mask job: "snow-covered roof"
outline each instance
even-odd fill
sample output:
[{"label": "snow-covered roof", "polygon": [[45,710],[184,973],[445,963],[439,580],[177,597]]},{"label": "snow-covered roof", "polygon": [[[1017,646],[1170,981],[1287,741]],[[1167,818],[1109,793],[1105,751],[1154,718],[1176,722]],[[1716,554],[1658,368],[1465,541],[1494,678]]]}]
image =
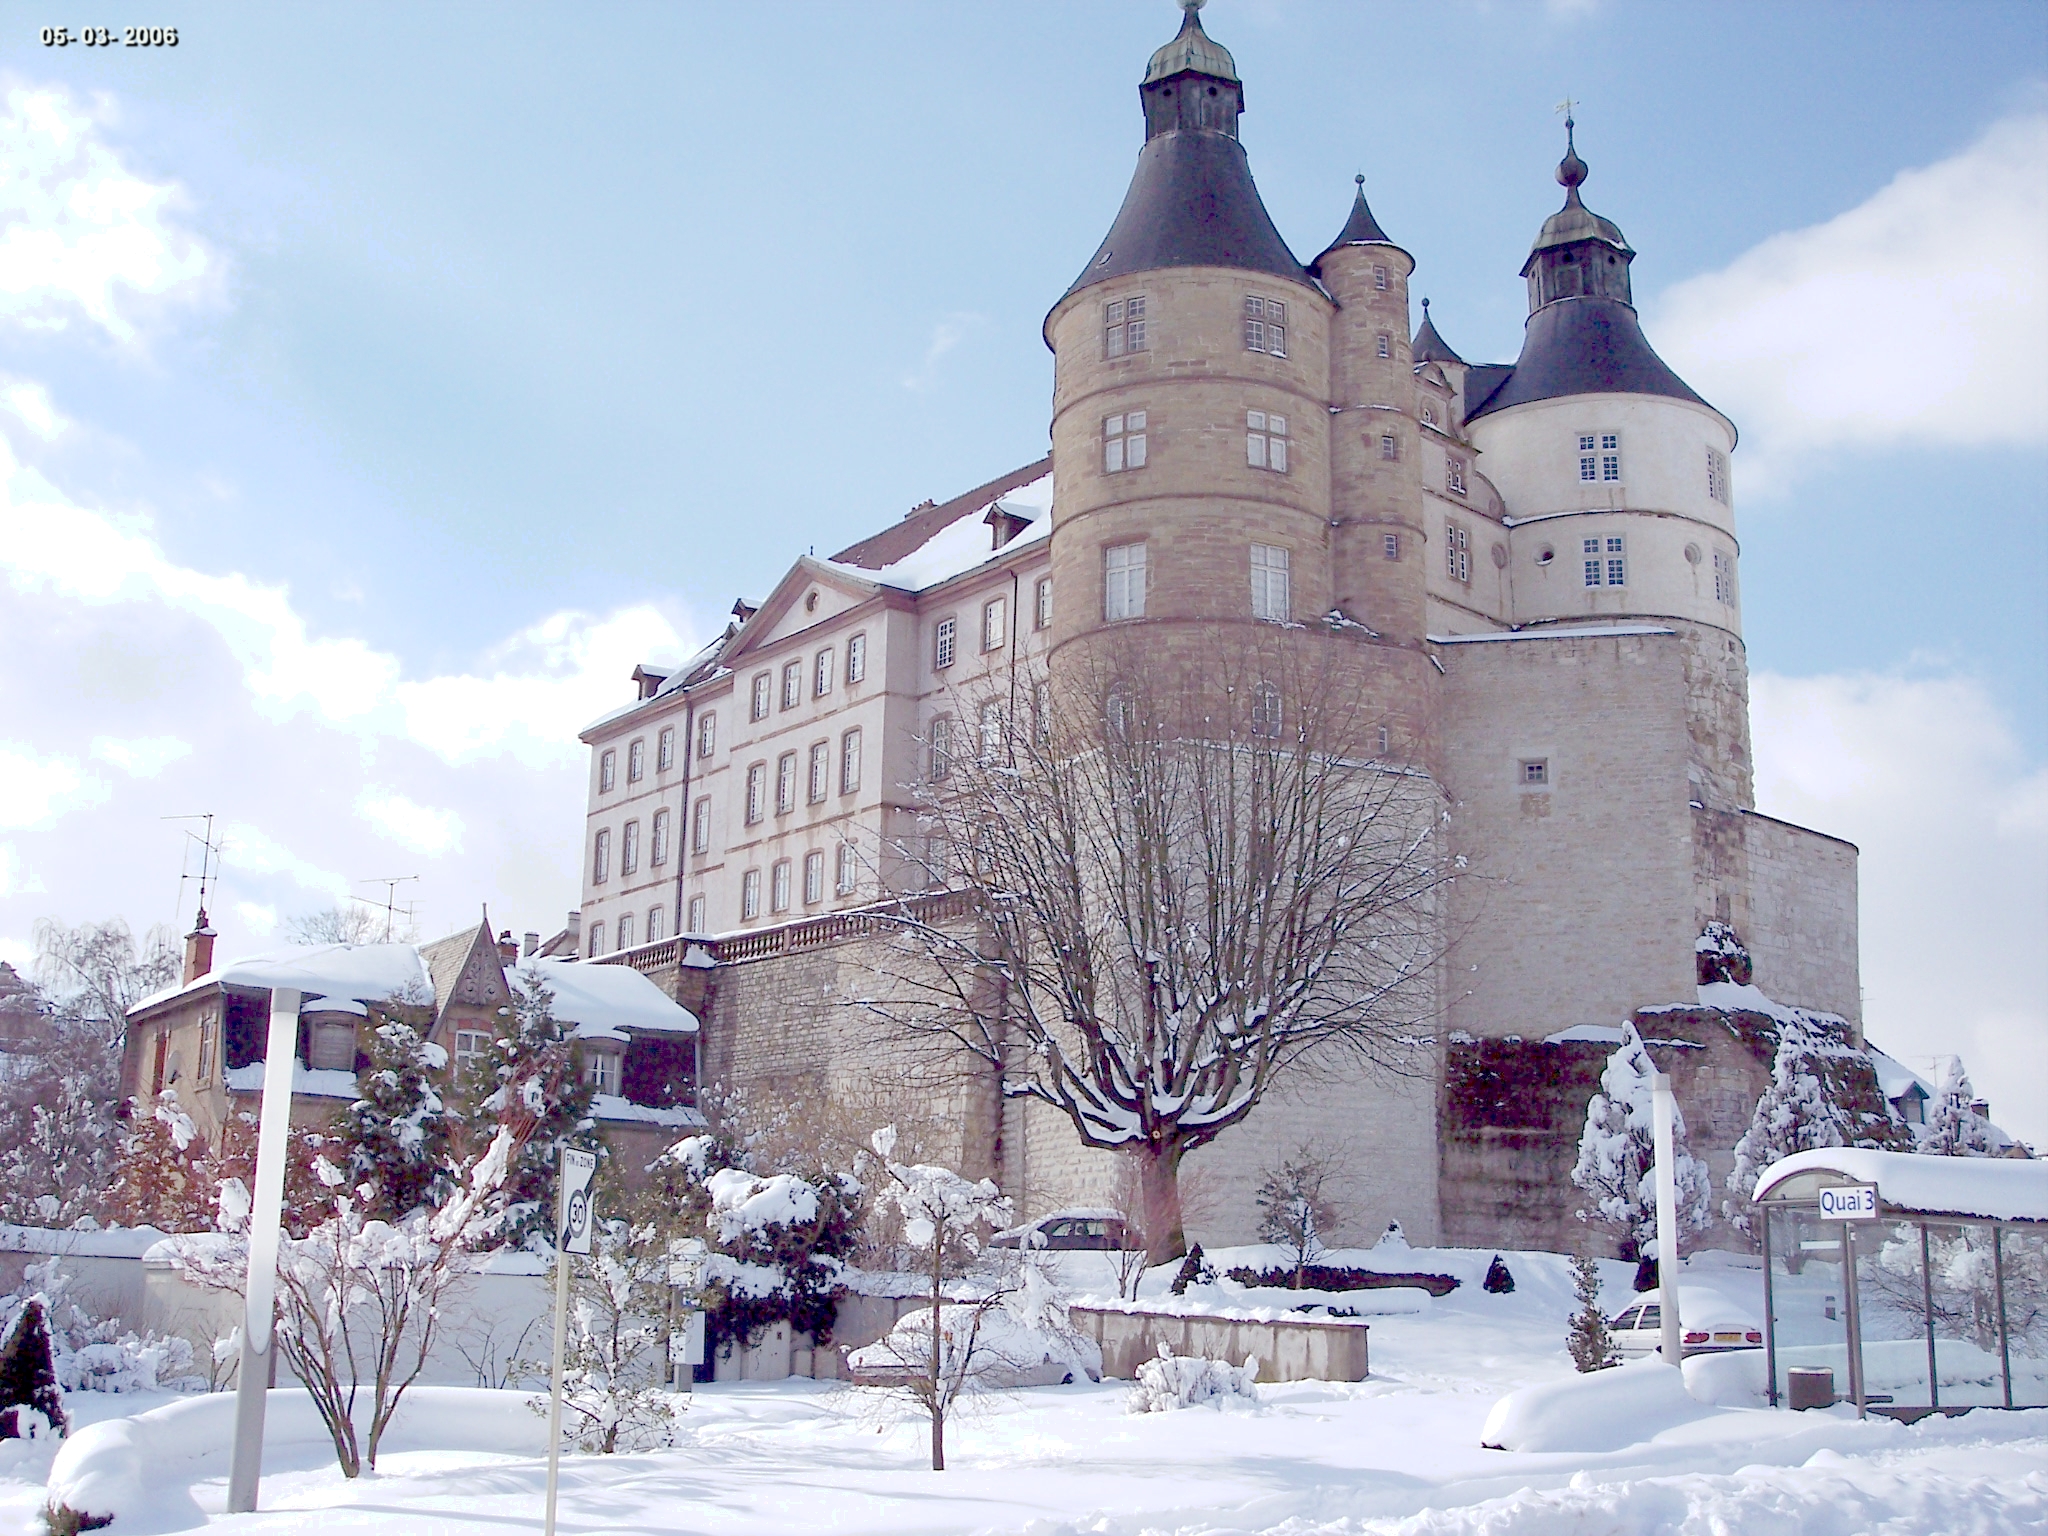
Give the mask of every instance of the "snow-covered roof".
[{"label": "snow-covered roof", "polygon": [[695,1015],[671,999],[648,978],[630,966],[535,957],[524,968],[538,974],[553,995],[554,1017],[578,1025],[578,1038],[617,1037],[627,1029],[695,1034],[700,1026]]},{"label": "snow-covered roof", "polygon": [[1865,1043],[1873,1063],[1881,1090],[1887,1100],[1895,1102],[1908,1095],[1916,1088],[1931,1102],[1938,1096],[1938,1090],[1930,1081],[1874,1046]]},{"label": "snow-covered roof", "polygon": [[[824,562],[830,567],[862,580],[910,592],[923,591],[1048,537],[1051,525],[1052,475],[1048,473],[952,519],[911,551],[878,568],[867,568],[848,562]],[[1010,514],[1031,524],[998,550],[992,547],[992,533],[985,515],[991,510]]]},{"label": "snow-covered roof", "polygon": [[304,946],[291,946],[230,961],[193,981],[168,988],[140,1002],[138,1011],[211,986],[226,985],[266,990],[293,988],[308,998],[326,999],[331,1010],[339,1002],[378,1003],[401,995],[428,1004],[434,1000],[433,986],[416,945],[396,943],[361,944],[330,943]]},{"label": "snow-covered roof", "polygon": [[1770,1165],[1759,1177],[1753,1198],[1791,1200],[1816,1192],[1824,1184],[1851,1183],[1876,1185],[1882,1206],[1901,1212],[2009,1221],[2048,1222],[2048,1162],[2035,1159],[1955,1157],[1850,1148],[1830,1148],[1800,1152]]}]

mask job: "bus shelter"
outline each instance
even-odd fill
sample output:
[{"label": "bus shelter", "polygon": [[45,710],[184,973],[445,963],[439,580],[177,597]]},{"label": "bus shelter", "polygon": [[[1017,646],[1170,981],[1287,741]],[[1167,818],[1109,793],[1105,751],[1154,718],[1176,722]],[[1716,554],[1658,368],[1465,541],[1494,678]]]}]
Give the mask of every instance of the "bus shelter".
[{"label": "bus shelter", "polygon": [[2048,1162],[2026,1159],[1949,1157],[1833,1147],[1799,1153],[1770,1165],[1759,1178],[1754,1196],[1764,1257],[1767,1367],[1770,1403],[1803,1407],[1836,1400],[1904,1420],[1980,1407],[2048,1407]]}]

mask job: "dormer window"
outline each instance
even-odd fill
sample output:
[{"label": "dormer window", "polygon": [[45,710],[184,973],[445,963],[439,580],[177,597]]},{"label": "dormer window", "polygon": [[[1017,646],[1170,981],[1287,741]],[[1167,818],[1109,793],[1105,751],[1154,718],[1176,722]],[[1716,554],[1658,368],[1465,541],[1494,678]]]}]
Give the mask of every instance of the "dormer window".
[{"label": "dormer window", "polygon": [[1281,301],[1248,295],[1244,301],[1244,334],[1246,350],[1282,357],[1286,356],[1285,304]]},{"label": "dormer window", "polygon": [[586,1081],[594,1094],[617,1095],[620,1088],[622,1052],[586,1041],[584,1053]]},{"label": "dormer window", "polygon": [[1114,358],[1148,350],[1146,296],[1138,295],[1106,302],[1104,309],[1104,356]]}]

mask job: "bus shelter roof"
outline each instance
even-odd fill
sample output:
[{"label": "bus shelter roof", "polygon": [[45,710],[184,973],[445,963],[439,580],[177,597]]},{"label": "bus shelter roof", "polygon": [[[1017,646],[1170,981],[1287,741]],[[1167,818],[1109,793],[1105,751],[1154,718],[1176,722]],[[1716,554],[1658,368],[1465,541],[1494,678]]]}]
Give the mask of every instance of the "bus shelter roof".
[{"label": "bus shelter roof", "polygon": [[1955,1157],[1853,1148],[1829,1148],[1800,1152],[1771,1164],[1758,1178],[1753,1198],[1758,1203],[1799,1204],[1817,1201],[1820,1188],[1848,1184],[1875,1185],[1884,1214],[1901,1217],[1924,1217],[2018,1223],[2048,1223],[2048,1161],[2016,1158]]}]

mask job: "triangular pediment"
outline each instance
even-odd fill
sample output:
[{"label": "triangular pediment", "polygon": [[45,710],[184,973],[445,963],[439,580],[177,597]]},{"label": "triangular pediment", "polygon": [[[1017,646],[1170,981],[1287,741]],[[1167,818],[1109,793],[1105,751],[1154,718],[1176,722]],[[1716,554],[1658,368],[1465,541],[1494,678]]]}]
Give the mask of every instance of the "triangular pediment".
[{"label": "triangular pediment", "polygon": [[803,633],[871,599],[880,588],[824,562],[806,556],[797,562],[743,627],[736,645],[723,659],[725,665],[735,665],[740,658]]}]

